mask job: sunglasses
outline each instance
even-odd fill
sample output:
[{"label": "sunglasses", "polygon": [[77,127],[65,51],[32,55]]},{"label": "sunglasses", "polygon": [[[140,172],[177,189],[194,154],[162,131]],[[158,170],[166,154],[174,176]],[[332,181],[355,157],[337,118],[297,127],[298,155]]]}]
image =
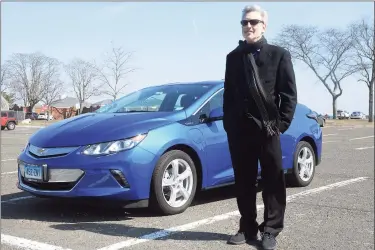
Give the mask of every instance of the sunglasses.
[{"label": "sunglasses", "polygon": [[241,25],[243,26],[247,26],[248,24],[249,22],[250,24],[250,25],[254,26],[258,24],[259,23],[263,23],[263,21],[261,20],[253,19],[251,20],[241,20]]}]

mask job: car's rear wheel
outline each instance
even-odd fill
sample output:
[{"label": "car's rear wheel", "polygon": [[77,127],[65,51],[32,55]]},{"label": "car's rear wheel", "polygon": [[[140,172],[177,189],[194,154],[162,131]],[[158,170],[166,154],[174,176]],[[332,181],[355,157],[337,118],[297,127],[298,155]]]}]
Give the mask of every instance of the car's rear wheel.
[{"label": "car's rear wheel", "polygon": [[178,214],[184,212],[190,205],[195,195],[197,184],[197,175],[195,165],[190,156],[184,152],[179,150],[172,150],[164,154],[159,160],[153,174],[151,187],[150,204],[153,209],[166,215]]},{"label": "car's rear wheel", "polygon": [[7,129],[10,130],[14,130],[15,128],[15,123],[13,122],[9,122],[7,125]]},{"label": "car's rear wheel", "polygon": [[289,177],[290,182],[293,186],[304,187],[309,185],[314,178],[316,162],[316,157],[313,149],[310,143],[304,141],[300,141],[297,145],[295,154],[294,159],[294,163],[292,173]]}]

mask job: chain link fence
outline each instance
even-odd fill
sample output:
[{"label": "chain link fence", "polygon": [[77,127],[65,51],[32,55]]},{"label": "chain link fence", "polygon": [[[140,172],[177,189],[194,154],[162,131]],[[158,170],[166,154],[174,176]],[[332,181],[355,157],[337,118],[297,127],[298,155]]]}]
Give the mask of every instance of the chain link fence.
[{"label": "chain link fence", "polygon": [[13,111],[15,114],[16,120],[21,121],[25,119],[25,112],[23,111]]}]

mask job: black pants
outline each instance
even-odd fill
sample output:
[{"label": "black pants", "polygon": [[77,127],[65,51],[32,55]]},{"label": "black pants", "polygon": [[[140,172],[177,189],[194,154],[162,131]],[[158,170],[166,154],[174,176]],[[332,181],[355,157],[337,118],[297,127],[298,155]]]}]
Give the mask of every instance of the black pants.
[{"label": "black pants", "polygon": [[[284,173],[282,167],[282,155],[279,135],[268,138],[261,134],[258,127],[251,120],[245,119],[227,132],[230,151],[235,177],[235,183],[236,195],[239,211],[241,215],[240,224],[240,231],[255,235],[258,231],[271,233],[276,237],[284,227],[284,217],[286,202],[286,190]],[[264,205],[264,222],[259,225],[256,220],[257,216],[257,209],[256,204],[257,190],[256,186],[258,170],[258,159],[261,166],[261,171],[262,183],[264,187],[262,194]]]}]

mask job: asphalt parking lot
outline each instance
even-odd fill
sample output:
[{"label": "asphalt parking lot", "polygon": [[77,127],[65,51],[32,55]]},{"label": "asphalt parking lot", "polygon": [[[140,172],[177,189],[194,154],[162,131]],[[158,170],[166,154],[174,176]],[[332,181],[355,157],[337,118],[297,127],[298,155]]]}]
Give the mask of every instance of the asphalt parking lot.
[{"label": "asphalt parking lot", "polygon": [[[200,193],[190,208],[182,214],[165,217],[155,216],[144,209],[127,211],[117,208],[58,201],[32,197],[16,188],[16,159],[29,137],[37,129],[31,128],[17,127],[15,131],[1,131],[1,249],[83,249],[113,250],[118,249],[223,249],[258,249],[258,246],[243,245],[239,246],[232,246],[225,244],[228,237],[237,230],[238,216],[232,186]],[[367,249],[374,249],[374,127],[324,127],[323,161],[316,170],[315,177],[311,185],[305,188],[287,188],[288,200],[285,223],[285,229],[278,238],[279,249],[297,250],[304,249]],[[259,192],[258,198],[260,222],[263,216],[261,196]]]}]

